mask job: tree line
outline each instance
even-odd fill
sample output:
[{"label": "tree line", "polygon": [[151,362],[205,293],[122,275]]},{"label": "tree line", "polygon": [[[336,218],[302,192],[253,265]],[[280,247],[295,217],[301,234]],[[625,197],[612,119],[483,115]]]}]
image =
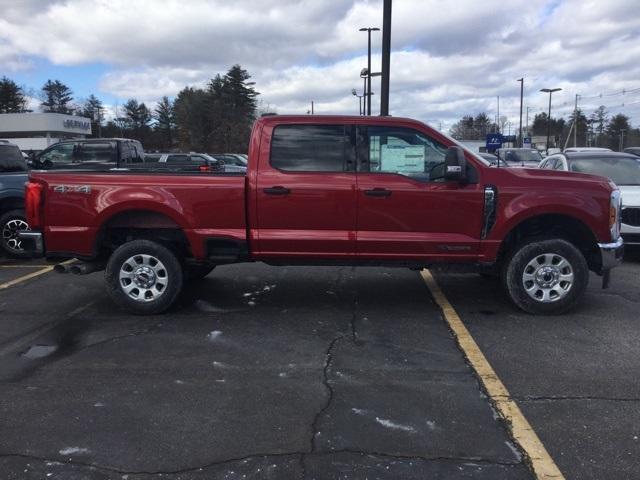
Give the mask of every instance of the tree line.
[{"label": "tree line", "polygon": [[[522,125],[524,134],[536,136],[546,136],[548,124],[551,138],[556,140],[555,145],[563,146],[569,136],[568,146],[573,146],[574,132],[571,128],[577,128],[575,133],[578,146],[604,147],[619,151],[621,144],[623,147],[640,145],[640,128],[633,128],[629,117],[620,113],[611,116],[605,106],[599,106],[587,117],[581,108],[571,114],[567,119],[552,116],[549,124],[547,113],[536,114],[528,132],[524,132],[526,125]],[[512,135],[518,135],[519,125],[513,125],[507,129],[507,117],[501,117],[497,121],[491,121],[485,111],[475,115],[465,115],[451,127],[450,132],[454,138],[469,140],[484,140],[487,134],[499,132],[507,135],[509,129]],[[577,117],[576,126],[572,127],[575,117]]]},{"label": "tree line", "polygon": [[[122,137],[140,140],[147,151],[158,150],[173,150],[207,152],[246,152],[252,124],[256,117],[258,93],[255,89],[249,73],[239,65],[234,65],[224,75],[218,74],[209,81],[205,88],[185,87],[173,100],[166,96],[159,100],[153,109],[134,98],[128,99],[123,105],[114,107],[115,115],[107,119],[103,102],[93,94],[84,99],[74,99],[72,89],[58,80],[47,80],[37,95],[40,101],[39,107],[42,112],[47,112],[77,115],[90,118],[92,122],[92,137]],[[0,79],[0,113],[31,113],[28,107],[30,94],[6,76]]]}]

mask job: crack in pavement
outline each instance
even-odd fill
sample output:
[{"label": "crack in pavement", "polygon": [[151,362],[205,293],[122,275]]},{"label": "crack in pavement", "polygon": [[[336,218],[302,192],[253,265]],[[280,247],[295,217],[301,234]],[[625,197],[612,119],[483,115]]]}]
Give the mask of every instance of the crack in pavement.
[{"label": "crack in pavement", "polygon": [[334,393],[329,381],[328,373],[333,357],[332,351],[337,342],[345,337],[344,334],[336,337],[331,341],[325,353],[325,364],[323,370],[323,378],[322,382],[328,393],[328,397],[325,404],[315,415],[311,426],[312,430],[312,434],[310,442],[310,450],[308,453],[316,453],[316,438],[318,434],[318,423],[322,414],[326,412],[332,403]]},{"label": "crack in pavement", "polygon": [[70,459],[60,459],[20,453],[0,453],[0,458],[19,458],[32,461],[55,462],[60,464],[88,468],[123,475],[159,475],[177,475],[206,469],[217,466],[257,459],[282,458],[300,456],[301,458],[310,455],[326,457],[344,453],[365,456],[377,457],[385,459],[404,461],[409,460],[432,462],[444,461],[449,462],[474,462],[485,465],[518,466],[523,464],[519,462],[509,462],[485,459],[480,457],[450,456],[435,456],[431,457],[415,455],[390,454],[381,452],[352,449],[341,449],[324,452],[290,452],[256,453],[242,457],[236,457],[211,462],[196,466],[191,466],[173,470],[129,470]]}]

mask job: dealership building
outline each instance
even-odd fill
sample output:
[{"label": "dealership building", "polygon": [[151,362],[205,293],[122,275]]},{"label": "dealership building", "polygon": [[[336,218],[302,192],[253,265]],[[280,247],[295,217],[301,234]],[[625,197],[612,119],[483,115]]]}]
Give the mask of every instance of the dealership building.
[{"label": "dealership building", "polygon": [[22,151],[40,151],[59,141],[74,138],[84,138],[92,133],[90,118],[54,113],[10,113],[8,114],[0,114],[0,139],[7,140],[18,145]]}]

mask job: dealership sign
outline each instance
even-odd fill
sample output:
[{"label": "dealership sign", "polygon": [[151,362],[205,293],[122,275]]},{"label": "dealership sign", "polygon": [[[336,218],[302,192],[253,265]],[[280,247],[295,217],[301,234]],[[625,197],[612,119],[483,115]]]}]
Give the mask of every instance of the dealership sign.
[{"label": "dealership sign", "polygon": [[71,130],[78,130],[91,131],[91,123],[87,121],[67,119],[63,121],[64,128]]}]

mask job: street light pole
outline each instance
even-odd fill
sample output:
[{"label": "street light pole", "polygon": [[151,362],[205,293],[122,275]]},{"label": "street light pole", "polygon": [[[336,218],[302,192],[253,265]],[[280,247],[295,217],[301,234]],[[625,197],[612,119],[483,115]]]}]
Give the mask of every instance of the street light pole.
[{"label": "street light pole", "polygon": [[367,75],[367,79],[366,100],[367,110],[366,114],[371,116],[371,31],[379,31],[380,29],[376,27],[364,27],[359,29],[359,31],[366,31],[368,34],[368,52]]},{"label": "street light pole", "polygon": [[548,109],[547,130],[546,147],[547,153],[548,155],[549,149],[550,130],[551,120],[551,115],[550,117],[551,109],[551,101],[552,93],[563,90],[561,89],[563,88],[553,88],[551,89],[545,88],[540,90],[540,92],[549,93],[549,105]]},{"label": "street light pole", "polygon": [[521,84],[520,99],[520,121],[519,128],[520,144],[520,148],[523,148],[523,139],[522,126],[523,104],[523,92],[524,78],[522,78],[518,80]]},{"label": "street light pole", "polygon": [[358,98],[359,102],[359,115],[362,115],[362,101],[364,97],[364,93],[363,95],[359,95],[358,96],[357,91],[354,87],[352,90],[352,95],[356,96]]},{"label": "street light pole", "polygon": [[383,0],[383,20],[382,43],[382,66],[381,71],[382,75],[381,82],[381,93],[380,116],[389,116],[389,97],[390,75],[390,60],[391,36],[392,0]]}]

